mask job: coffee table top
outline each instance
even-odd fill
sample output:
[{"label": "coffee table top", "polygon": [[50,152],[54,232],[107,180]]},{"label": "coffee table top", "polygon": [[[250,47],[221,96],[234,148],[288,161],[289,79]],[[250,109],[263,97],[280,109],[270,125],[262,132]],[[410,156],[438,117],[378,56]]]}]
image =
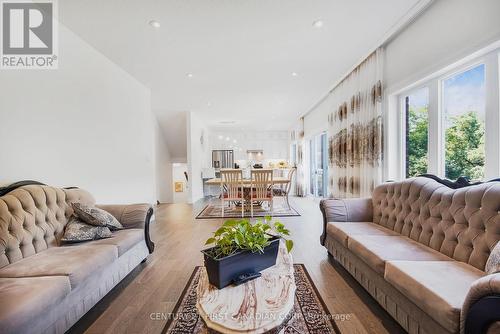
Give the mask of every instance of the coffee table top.
[{"label": "coffee table top", "polygon": [[209,328],[224,333],[246,333],[259,334],[270,330],[282,324],[293,308],[296,288],[294,277],[293,261],[291,256],[287,251],[282,241],[278,253],[276,265],[261,272],[261,277],[238,286],[229,286],[220,290],[209,284],[205,267],[200,275],[197,291],[198,300],[196,305],[198,312]]}]

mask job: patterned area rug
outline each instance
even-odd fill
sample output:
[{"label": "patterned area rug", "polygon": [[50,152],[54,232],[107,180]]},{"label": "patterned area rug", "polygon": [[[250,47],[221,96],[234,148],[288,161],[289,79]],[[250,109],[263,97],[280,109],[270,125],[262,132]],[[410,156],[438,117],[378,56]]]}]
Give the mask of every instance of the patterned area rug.
[{"label": "patterned area rug", "polygon": [[[334,316],[331,315],[313,283],[303,264],[294,264],[295,271],[294,275],[297,288],[295,296],[295,305],[287,321],[282,325],[265,334],[306,334],[310,333],[318,334],[341,333],[334,321]],[[196,307],[197,289],[201,267],[196,267],[162,333],[191,334],[191,333],[202,334],[213,334],[220,333],[207,328],[202,318],[198,315]]]},{"label": "patterned area rug", "polygon": [[[293,207],[288,208],[287,204],[282,204],[280,200],[279,203],[274,204],[272,215],[267,208],[254,207],[254,217],[264,217],[270,215],[274,217],[280,217],[301,216]],[[209,203],[198,215],[195,219],[203,219],[222,218],[222,207],[220,203]],[[228,208],[227,205],[224,210],[224,218],[241,218],[241,207],[236,206],[232,206],[232,208]],[[250,210],[246,210],[244,213],[244,217],[249,218],[251,215]]]}]

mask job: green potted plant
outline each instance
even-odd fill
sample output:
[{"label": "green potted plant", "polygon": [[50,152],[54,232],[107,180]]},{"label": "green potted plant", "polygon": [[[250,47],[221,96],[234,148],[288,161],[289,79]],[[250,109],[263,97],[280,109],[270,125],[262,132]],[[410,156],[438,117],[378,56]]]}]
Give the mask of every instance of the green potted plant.
[{"label": "green potted plant", "polygon": [[265,221],[259,220],[253,224],[248,219],[234,220],[228,220],[206,241],[205,245],[214,245],[213,247],[203,250],[205,265],[210,283],[220,289],[238,280],[239,276],[248,274],[253,275],[271,266],[275,265],[278,252],[280,239],[284,240],[288,253],[292,250],[294,241],[284,238],[290,234],[283,224],[278,221],[273,222],[271,217],[265,217]]}]

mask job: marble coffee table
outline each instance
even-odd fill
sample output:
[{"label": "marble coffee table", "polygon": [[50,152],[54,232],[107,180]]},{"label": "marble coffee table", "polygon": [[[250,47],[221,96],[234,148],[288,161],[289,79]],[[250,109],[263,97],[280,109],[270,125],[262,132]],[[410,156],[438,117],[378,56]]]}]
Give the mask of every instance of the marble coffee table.
[{"label": "marble coffee table", "polygon": [[293,308],[296,288],[294,277],[294,271],[292,257],[287,252],[285,247],[281,241],[276,265],[261,272],[263,276],[238,286],[229,286],[220,290],[209,284],[205,267],[200,275],[197,291],[197,302],[196,306],[199,314],[204,320],[208,328],[224,333],[245,333],[260,334],[279,326],[285,321]]}]

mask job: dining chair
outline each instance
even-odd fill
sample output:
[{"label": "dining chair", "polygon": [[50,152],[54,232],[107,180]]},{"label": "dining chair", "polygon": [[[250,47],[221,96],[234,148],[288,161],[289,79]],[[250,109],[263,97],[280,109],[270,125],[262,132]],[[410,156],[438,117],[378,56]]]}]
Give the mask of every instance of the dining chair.
[{"label": "dining chair", "polygon": [[278,197],[283,197],[285,200],[290,211],[291,207],[289,203],[289,194],[291,189],[293,177],[295,173],[297,168],[295,167],[294,167],[289,170],[287,177],[287,183],[277,186],[273,187],[273,196]]},{"label": "dining chair", "polygon": [[267,202],[270,208],[270,213],[272,217],[273,213],[273,170],[261,169],[263,170],[252,170],[251,173],[250,203],[251,209],[251,217],[253,217],[253,210],[254,202]]},{"label": "dining chair", "polygon": [[231,203],[235,201],[240,201],[241,205],[241,213],[242,219],[244,216],[244,205],[243,182],[242,171],[238,169],[222,169],[221,172],[221,193],[222,215],[222,219],[224,216],[225,206],[225,202],[229,202],[229,208],[231,208]]}]

